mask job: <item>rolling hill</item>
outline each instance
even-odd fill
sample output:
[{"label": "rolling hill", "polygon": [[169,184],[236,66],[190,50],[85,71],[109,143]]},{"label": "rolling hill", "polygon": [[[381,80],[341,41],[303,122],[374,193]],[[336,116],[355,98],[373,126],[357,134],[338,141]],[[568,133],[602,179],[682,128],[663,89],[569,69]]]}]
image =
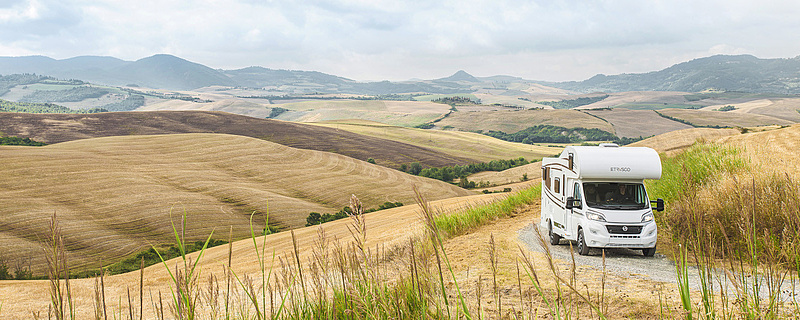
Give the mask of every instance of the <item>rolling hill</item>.
[{"label": "rolling hill", "polygon": [[126,61],[111,57],[89,56],[83,56],[60,60],[40,56],[18,57],[0,57],[0,74],[33,73],[65,79],[78,79],[95,83],[120,86],[132,84],[145,87],[179,90],[186,90],[215,85],[235,85],[235,82],[217,70],[170,55],[160,54],[133,61]]},{"label": "rolling hill", "polygon": [[576,110],[555,110],[541,109],[537,110],[475,112],[454,112],[447,117],[436,123],[437,127],[446,127],[450,126],[461,131],[490,130],[512,133],[540,124],[558,126],[570,128],[579,127],[600,129],[608,132],[615,133],[612,125],[606,121]]},{"label": "rolling hill", "polygon": [[[297,149],[254,138],[217,134],[172,134],[162,135],[111,137],[78,140],[41,147],[0,146],[0,162],[4,163],[0,180],[0,201],[5,204],[0,209],[0,240],[4,245],[0,255],[8,261],[29,261],[35,272],[40,270],[44,259],[38,239],[44,239],[50,217],[56,213],[64,232],[71,265],[76,269],[113,261],[154,244],[169,242],[172,235],[170,219],[177,219],[184,211],[188,216],[187,235],[196,241],[216,230],[221,238],[226,238],[229,228],[233,228],[234,238],[249,235],[249,214],[269,212],[270,225],[293,228],[303,226],[309,212],[333,213],[347,205],[352,194],[357,195],[368,209],[388,201],[413,204],[414,185],[430,200],[469,195],[468,191],[443,182],[414,176],[333,153]],[[263,228],[263,220],[256,220],[257,229]]]},{"label": "rolling hill", "polygon": [[456,131],[428,130],[387,125],[377,122],[353,120],[342,120],[308,124],[343,130],[359,134],[420,146],[446,154],[488,162],[492,160],[505,160],[523,157],[530,161],[558,153],[558,149],[554,148],[510,142],[505,141],[484,135],[470,132]]},{"label": "rolling hill", "polygon": [[787,120],[765,115],[750,113],[741,113],[718,111],[706,111],[682,109],[665,109],[658,112],[663,115],[688,122],[695,126],[709,126],[732,127],[746,127],[776,125],[789,125],[795,122]]},{"label": "rolling hill", "polygon": [[709,57],[701,58],[677,64],[659,71],[636,74],[604,75],[599,74],[585,81],[553,83],[543,83],[550,86],[586,93],[599,91],[608,92],[639,91],[673,91],[696,92],[712,89],[731,91],[756,92],[783,94],[800,94],[800,57],[788,59],[762,59],[749,55],[716,55]]},{"label": "rolling hill", "polygon": [[437,167],[476,162],[470,159],[445,154],[432,150],[409,144],[351,133],[346,131],[307,125],[298,123],[255,118],[227,113],[202,111],[160,111],[156,112],[116,112],[85,115],[67,114],[44,114],[0,113],[0,131],[7,136],[27,137],[41,142],[54,143],[90,138],[112,136],[145,135],[179,133],[224,133],[258,138],[292,147],[337,153],[362,160],[373,158],[380,165],[393,168],[399,168],[401,164],[419,162],[425,166]]},{"label": "rolling hill", "polygon": [[610,110],[603,109],[601,110],[585,110],[585,112],[603,119],[609,122],[613,127],[617,135],[621,137],[629,137],[633,138],[640,137],[647,137],[677,130],[692,128],[691,125],[686,124],[659,116],[655,111],[649,110],[631,110],[620,108],[615,108]]}]

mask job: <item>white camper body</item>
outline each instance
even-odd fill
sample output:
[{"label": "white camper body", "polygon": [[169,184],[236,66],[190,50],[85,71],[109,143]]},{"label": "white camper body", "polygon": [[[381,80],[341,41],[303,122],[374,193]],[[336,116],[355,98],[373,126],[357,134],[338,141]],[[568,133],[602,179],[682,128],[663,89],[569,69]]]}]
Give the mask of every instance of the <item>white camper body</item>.
[{"label": "white camper body", "polygon": [[546,158],[542,159],[541,225],[548,230],[551,244],[557,245],[562,238],[577,242],[576,249],[582,255],[588,254],[590,248],[630,248],[641,249],[646,256],[652,256],[655,252],[657,229],[650,202],[658,203],[656,210],[663,210],[663,200],[650,201],[643,184],[644,179],[660,179],[662,170],[659,155],[652,148],[638,147],[619,147],[615,144],[603,144],[599,146],[567,146],[558,158]]}]

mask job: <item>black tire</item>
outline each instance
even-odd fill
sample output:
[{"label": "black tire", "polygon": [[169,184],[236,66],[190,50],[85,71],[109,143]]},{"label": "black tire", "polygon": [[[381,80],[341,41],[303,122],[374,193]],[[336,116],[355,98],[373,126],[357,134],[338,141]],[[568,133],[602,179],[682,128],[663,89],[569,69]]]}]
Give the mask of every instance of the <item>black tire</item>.
[{"label": "black tire", "polygon": [[551,220],[548,224],[548,233],[551,245],[559,245],[562,237],[558,235],[553,232],[553,225]]},{"label": "black tire", "polygon": [[577,244],[577,250],[580,256],[581,255],[586,255],[589,253],[590,249],[586,244],[584,235],[583,230],[584,229],[579,229],[578,231]]},{"label": "black tire", "polygon": [[643,255],[646,257],[653,257],[656,251],[656,247],[652,247],[654,248],[646,248],[642,249]]}]

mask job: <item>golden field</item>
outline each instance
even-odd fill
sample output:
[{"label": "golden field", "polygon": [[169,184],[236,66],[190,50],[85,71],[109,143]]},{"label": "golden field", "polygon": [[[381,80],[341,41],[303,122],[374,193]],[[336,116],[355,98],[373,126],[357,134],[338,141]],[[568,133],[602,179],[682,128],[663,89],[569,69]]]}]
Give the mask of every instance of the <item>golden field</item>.
[{"label": "golden field", "polygon": [[169,242],[171,235],[170,219],[185,212],[189,214],[188,236],[196,240],[208,235],[212,230],[232,228],[236,238],[249,235],[249,214],[270,211],[270,225],[294,228],[305,225],[305,219],[310,212],[333,213],[344,207],[352,194],[359,195],[367,208],[374,208],[387,201],[413,204],[413,186],[417,187],[432,200],[469,195],[468,191],[440,181],[418,177],[337,154],[293,148],[249,137],[217,134],[174,134],[166,135],[112,137],[79,140],[40,147],[0,146],[0,160],[4,164],[0,178],[0,220],[0,241],[4,244],[0,255],[12,263],[28,258],[35,271],[41,270],[43,259],[38,241],[43,239],[49,218],[55,213],[63,226],[72,266],[77,269],[99,266],[101,262],[112,262],[154,244]]}]

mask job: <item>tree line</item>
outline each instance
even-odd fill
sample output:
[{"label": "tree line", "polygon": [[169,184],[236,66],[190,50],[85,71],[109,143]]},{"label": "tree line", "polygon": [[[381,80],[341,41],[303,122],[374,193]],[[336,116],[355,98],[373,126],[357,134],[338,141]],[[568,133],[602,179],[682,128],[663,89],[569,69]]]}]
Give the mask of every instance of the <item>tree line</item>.
[{"label": "tree line", "polygon": [[100,108],[86,109],[75,110],[55,104],[49,103],[36,103],[14,102],[0,99],[0,112],[34,113],[64,113],[83,114],[90,113],[107,112],[108,110]]},{"label": "tree line", "polygon": [[[487,171],[501,171],[531,163],[523,157],[515,159],[503,160],[494,160],[487,162],[469,164],[461,166],[461,165],[438,167],[423,168],[419,162],[414,162],[409,165],[405,164],[401,164],[400,171],[415,175],[439,180],[451,183],[457,178],[465,182],[467,176],[475,173]],[[476,187],[473,185],[464,185],[465,188]]]},{"label": "tree line", "polygon": [[[311,212],[308,216],[306,220],[307,221],[306,226],[311,226],[344,218],[348,216],[353,214],[352,210],[348,205],[334,214],[321,214],[317,212]],[[365,210],[364,213],[368,213],[377,211],[387,209],[403,206],[403,203],[399,202],[386,202],[380,205],[377,209],[373,208]]]},{"label": "tree line", "polygon": [[0,145],[7,145],[30,146],[43,146],[47,144],[45,143],[33,140],[29,138],[22,138],[14,136],[8,137],[0,137]]}]

